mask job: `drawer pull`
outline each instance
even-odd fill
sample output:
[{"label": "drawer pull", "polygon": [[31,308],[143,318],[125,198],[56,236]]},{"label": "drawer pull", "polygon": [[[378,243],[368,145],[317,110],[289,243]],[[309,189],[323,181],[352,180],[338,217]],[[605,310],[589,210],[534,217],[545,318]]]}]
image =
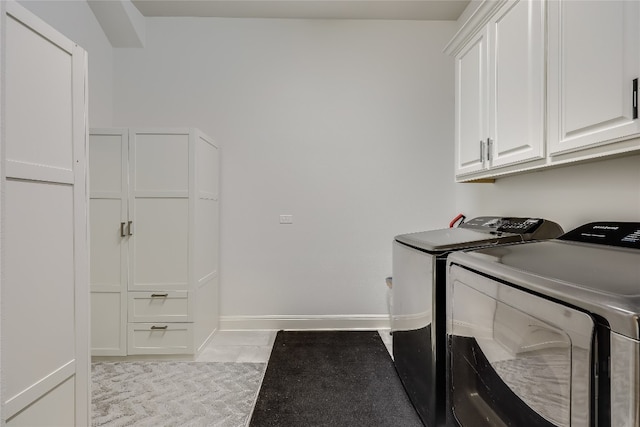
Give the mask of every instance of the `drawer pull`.
[{"label": "drawer pull", "polygon": [[153,294],[152,293],[151,298],[164,298],[168,297],[168,293],[164,293],[162,294]]},{"label": "drawer pull", "polygon": [[151,330],[164,330],[168,329],[168,325],[160,326],[154,326],[156,325],[150,327]]}]

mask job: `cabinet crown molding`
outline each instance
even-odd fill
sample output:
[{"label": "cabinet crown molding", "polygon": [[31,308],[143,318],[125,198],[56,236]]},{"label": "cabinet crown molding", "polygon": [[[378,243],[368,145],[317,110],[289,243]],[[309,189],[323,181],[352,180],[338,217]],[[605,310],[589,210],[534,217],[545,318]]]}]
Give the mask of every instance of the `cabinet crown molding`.
[{"label": "cabinet crown molding", "polygon": [[[446,55],[455,56],[460,52],[466,43],[480,31],[487,23],[491,17],[501,6],[510,0],[482,0],[482,2],[464,23],[445,47],[443,51]],[[470,7],[475,3],[472,0]]]}]

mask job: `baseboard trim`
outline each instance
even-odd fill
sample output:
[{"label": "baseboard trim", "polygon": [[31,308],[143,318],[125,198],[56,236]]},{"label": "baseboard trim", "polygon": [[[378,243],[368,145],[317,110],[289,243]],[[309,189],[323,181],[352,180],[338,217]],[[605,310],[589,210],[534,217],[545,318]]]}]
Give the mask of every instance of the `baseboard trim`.
[{"label": "baseboard trim", "polygon": [[271,315],[264,316],[220,316],[220,330],[339,330],[377,330],[390,328],[389,315],[320,315],[314,316],[292,315],[285,316]]}]

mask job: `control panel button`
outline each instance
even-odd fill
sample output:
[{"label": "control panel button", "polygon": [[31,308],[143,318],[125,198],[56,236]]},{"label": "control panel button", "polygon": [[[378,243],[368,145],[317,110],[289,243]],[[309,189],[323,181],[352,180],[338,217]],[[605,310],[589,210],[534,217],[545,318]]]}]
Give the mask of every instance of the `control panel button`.
[{"label": "control panel button", "polygon": [[531,233],[537,229],[542,222],[542,219],[516,218],[505,218],[502,222],[500,226],[498,227],[498,231],[505,232],[520,234],[526,234]]}]

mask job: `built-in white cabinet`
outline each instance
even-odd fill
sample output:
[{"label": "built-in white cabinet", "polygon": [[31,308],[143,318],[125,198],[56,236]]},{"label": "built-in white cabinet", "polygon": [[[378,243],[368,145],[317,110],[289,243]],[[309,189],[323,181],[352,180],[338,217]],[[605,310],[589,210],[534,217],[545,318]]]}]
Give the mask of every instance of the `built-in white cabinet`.
[{"label": "built-in white cabinet", "polygon": [[455,135],[456,143],[456,175],[461,176],[494,168],[542,158],[544,154],[544,103],[545,83],[544,79],[545,3],[541,1],[514,0],[505,3],[495,10],[484,26],[461,45],[455,47],[456,85]]},{"label": "built-in white cabinet", "polygon": [[1,1],[0,9],[2,81],[1,88],[2,133],[0,154],[1,186],[1,287],[0,370],[1,424],[8,426],[85,426],[90,424],[89,286],[88,233],[87,214],[88,194],[86,184],[87,102],[86,93],[87,61],[85,51],[21,6],[11,1]]},{"label": "built-in white cabinet", "polygon": [[549,43],[548,70],[549,98],[548,109],[550,154],[554,155],[614,142],[623,138],[640,134],[640,122],[637,118],[637,80],[640,76],[640,1],[599,1],[587,0],[583,1],[549,1]]},{"label": "built-in white cabinet", "polygon": [[195,354],[206,342],[218,326],[218,227],[219,219],[218,148],[212,140],[197,129],[94,129],[90,135],[91,235],[92,354],[96,356],[118,356],[144,354]]},{"label": "built-in white cabinet", "polygon": [[613,0],[499,0],[482,2],[471,2],[467,21],[444,50],[455,58],[455,168],[457,181],[470,181],[507,175],[598,158],[640,151],[640,122],[638,118],[637,80],[640,76],[640,2]]}]

